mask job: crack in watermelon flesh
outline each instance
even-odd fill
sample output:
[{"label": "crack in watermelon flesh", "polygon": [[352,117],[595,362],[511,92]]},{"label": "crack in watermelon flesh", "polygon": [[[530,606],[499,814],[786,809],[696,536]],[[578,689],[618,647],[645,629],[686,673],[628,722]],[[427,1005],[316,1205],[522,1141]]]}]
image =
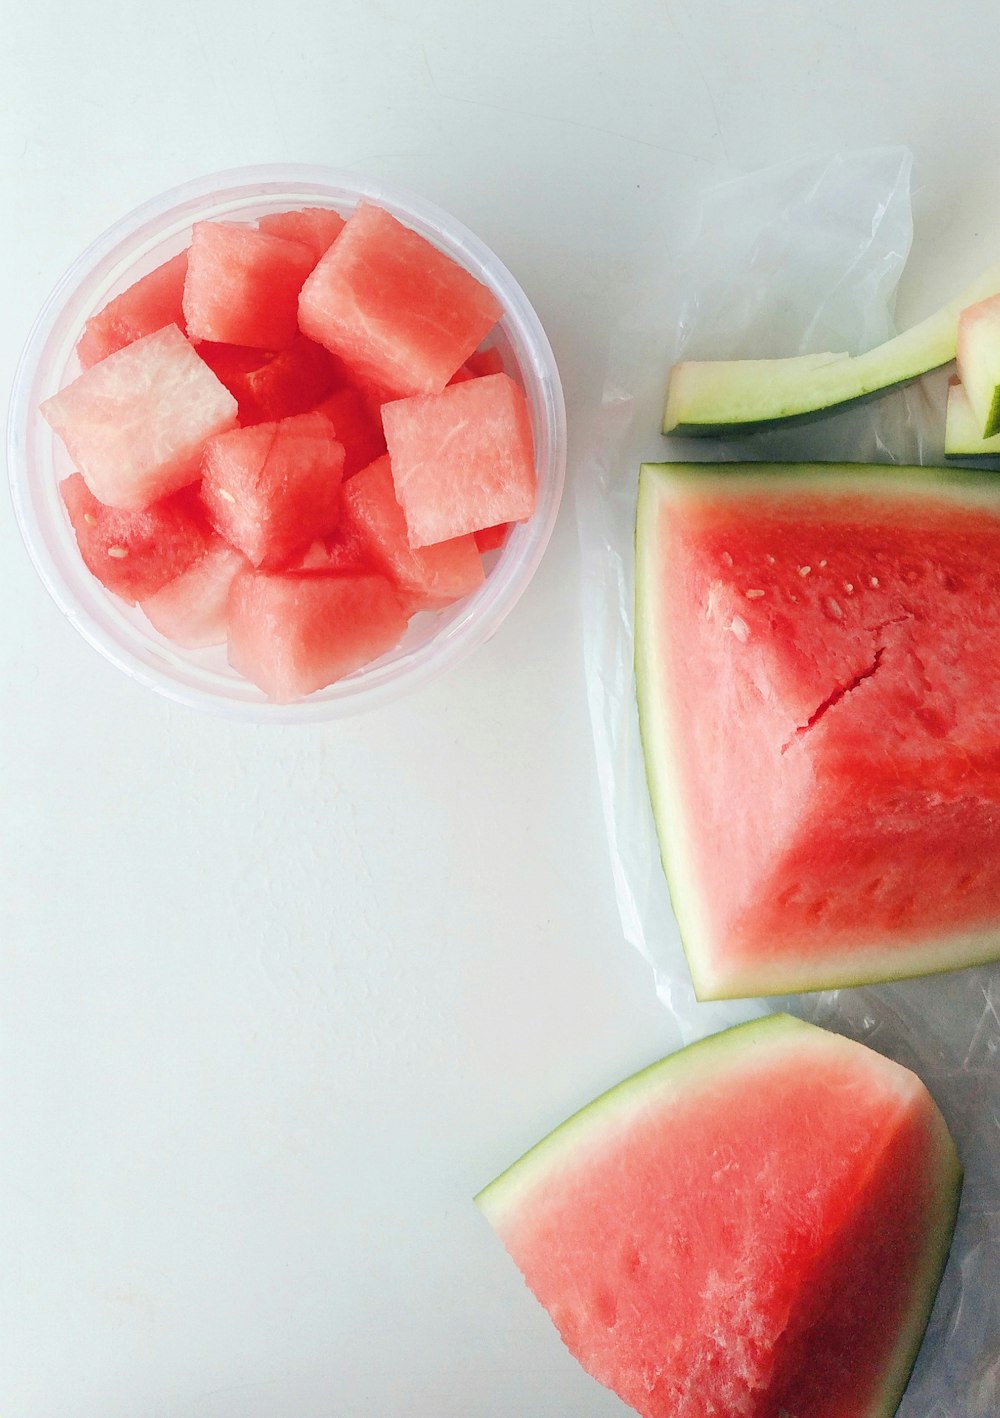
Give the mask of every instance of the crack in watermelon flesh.
[{"label": "crack in watermelon flesh", "polygon": [[675,908],[699,996],[775,994],[932,972],[1000,957],[1000,589],[1000,488],[986,475],[928,468],[651,465],[643,470],[637,542],[637,678],[648,777]]}]

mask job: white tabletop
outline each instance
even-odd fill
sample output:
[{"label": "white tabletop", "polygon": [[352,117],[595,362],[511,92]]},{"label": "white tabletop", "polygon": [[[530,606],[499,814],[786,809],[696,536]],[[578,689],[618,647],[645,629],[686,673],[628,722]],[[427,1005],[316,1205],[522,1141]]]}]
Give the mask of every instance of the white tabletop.
[{"label": "white tabletop", "polygon": [[542,570],[496,638],[446,678],[381,711],[324,726],[252,729],[176,709],[105,664],[60,615],[33,574],[8,507],[0,518],[5,613],[0,624],[0,840],[5,868],[0,921],[0,1403],[6,1418],[604,1418],[626,1409],[578,1370],[470,1199],[474,1191],[576,1106],[665,1050],[673,1038],[646,964],[621,938],[600,808],[585,697],[573,485],[583,475],[586,421],[600,392],[608,335],[642,291],[657,300],[701,189],[718,178],[812,150],[905,141],[915,152],[917,236],[900,306],[918,308],[997,256],[996,65],[985,4],[852,0],[833,5],[735,0],[495,0],[202,1],[170,9],[111,0],[37,0],[9,8],[0,67],[0,364],[6,388],[32,317],[59,273],[99,231],[144,199],[202,172],[270,161],[328,164],[398,181],[455,213],[499,253],[534,301],[561,363],[572,433],[569,490]]}]

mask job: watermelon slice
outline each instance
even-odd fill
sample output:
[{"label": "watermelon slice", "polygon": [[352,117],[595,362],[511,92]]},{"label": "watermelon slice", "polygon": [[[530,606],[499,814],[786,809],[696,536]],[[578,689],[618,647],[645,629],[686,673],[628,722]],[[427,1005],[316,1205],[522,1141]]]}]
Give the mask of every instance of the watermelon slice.
[{"label": "watermelon slice", "polygon": [[778,1014],[732,1030],[681,1051],[621,1084],[563,1124],[485,1190],[477,1201],[581,1365],[647,1418],[890,1418],[899,1403],[921,1341],[950,1244],[961,1185],[960,1165],[944,1121],[919,1078],[864,1046]]},{"label": "watermelon slice", "polygon": [[244,553],[254,566],[276,566],[288,561],[296,551],[333,530],[339,518],[343,449],[334,437],[331,423],[316,412],[234,431],[210,440],[205,451],[201,496],[213,527],[232,545]]},{"label": "watermelon slice", "polygon": [[289,347],[298,337],[297,308],[299,292],[316,259],[311,247],[296,241],[289,241],[234,223],[206,221],[194,224],[183,297],[184,314],[191,339],[239,345],[274,351]]},{"label": "watermelon slice", "polygon": [[316,261],[328,250],[343,229],[346,220],[338,213],[329,208],[306,208],[262,216],[258,221],[258,229],[267,234],[289,240],[297,241],[312,248]]},{"label": "watermelon slice", "polygon": [[126,509],[142,508],[197,480],[202,452],[208,438],[235,426],[238,403],[200,358],[176,326],[169,326],[134,342],[99,362],[41,405],[41,413],[62,440],[96,498],[105,504]]},{"label": "watermelon slice", "polygon": [[394,585],[403,604],[411,611],[438,608],[451,603],[476,589],[484,580],[483,564],[474,538],[471,534],[419,548],[410,546],[404,515],[395,495],[389,457],[385,455],[345,483],[343,491],[343,523],[354,530],[366,555]]},{"label": "watermelon slice", "polygon": [[384,210],[362,202],[304,284],[299,303],[299,324],[304,333],[341,357],[357,374],[398,396],[440,391],[502,315],[502,308],[491,292],[458,264]]},{"label": "watermelon slice", "polygon": [[155,629],[175,643],[188,648],[201,648],[224,644],[227,638],[229,592],[235,576],[250,568],[247,559],[218,536],[212,536],[203,555],[178,576],[156,591],[141,600],[141,608]]},{"label": "watermelon slice", "polygon": [[177,494],[140,510],[128,511],[103,505],[93,496],[79,472],[60,483],[60,491],[85,565],[106,588],[130,604],[153,595],[188,569],[207,550],[208,532],[195,499],[188,492]]},{"label": "watermelon slice", "polygon": [[172,324],[184,329],[182,301],[187,265],[187,252],[182,252],[143,277],[105,305],[99,313],[87,320],[84,331],[75,347],[82,368],[87,369],[113,353],[140,338]]},{"label": "watermelon slice", "polygon": [[229,600],[229,657],[231,665],[278,703],[290,702],[324,687],[386,653],[399,642],[408,622],[391,585],[384,577],[303,571],[278,574],[251,572],[235,578]]},{"label": "watermelon slice", "polygon": [[675,910],[700,998],[781,993],[925,974],[1000,958],[1000,658],[1000,486],[990,475],[969,471],[847,465],[677,464],[642,468],[637,519],[636,671],[647,775]]},{"label": "watermelon slice", "polygon": [[477,378],[447,387],[442,393],[389,402],[382,407],[382,418],[399,502],[403,506],[412,545],[421,546],[530,516],[536,503],[536,479],[530,418],[523,390],[504,373]]}]

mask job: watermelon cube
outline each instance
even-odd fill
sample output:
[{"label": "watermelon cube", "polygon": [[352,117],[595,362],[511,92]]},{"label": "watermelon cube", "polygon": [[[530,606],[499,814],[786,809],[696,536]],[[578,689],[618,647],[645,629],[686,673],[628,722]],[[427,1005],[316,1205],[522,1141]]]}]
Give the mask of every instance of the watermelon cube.
[{"label": "watermelon cube", "polygon": [[227,638],[229,592],[236,575],[250,568],[247,559],[219,536],[210,536],[204,553],[183,572],[160,589],[140,599],[141,608],[155,629],[175,643],[187,648],[201,648],[225,643]]},{"label": "watermelon cube", "polygon": [[475,540],[479,552],[484,554],[490,551],[497,550],[505,544],[513,524],[508,522],[491,527],[479,530],[474,533]]},{"label": "watermelon cube", "polygon": [[201,496],[213,527],[231,544],[243,552],[254,566],[278,566],[289,560],[296,551],[332,531],[338,522],[344,452],[328,419],[316,412],[232,431],[210,440],[205,450]]},{"label": "watermelon cube", "polygon": [[485,350],[473,352],[448,383],[454,384],[462,382],[489,374],[505,372],[504,360],[496,346]]},{"label": "watermelon cube", "polygon": [[235,578],[229,602],[229,657],[231,665],[279,703],[289,702],[324,687],[386,653],[398,643],[406,629],[407,619],[388,580],[376,575],[332,575],[321,572],[299,571],[276,574],[254,571]]},{"label": "watermelon cube", "polygon": [[480,377],[448,387],[441,392],[390,402],[383,406],[382,416],[397,496],[404,512],[412,546],[419,547],[532,515],[536,501],[536,479],[530,418],[524,392],[505,373]]},{"label": "watermelon cube", "polygon": [[241,345],[272,351],[288,348],[298,336],[297,307],[299,291],[315,263],[314,249],[299,242],[287,240],[234,223],[201,222],[194,225],[183,296],[184,314],[190,339]]},{"label": "watermelon cube", "polygon": [[299,323],[303,332],[341,357],[358,375],[397,396],[440,391],[485,336],[503,313],[497,298],[461,266],[384,210],[362,202],[304,284],[299,301]]},{"label": "watermelon cube", "polygon": [[290,347],[275,354],[243,346],[201,342],[197,348],[200,355],[237,399],[240,425],[244,427],[264,421],[274,421],[314,409],[338,382],[341,372],[336,361],[324,348],[301,336]]},{"label": "watermelon cube", "polygon": [[307,208],[262,216],[258,221],[258,229],[270,235],[299,242],[312,248],[316,261],[328,250],[343,229],[346,220],[338,213],[329,208]]},{"label": "watermelon cube", "polygon": [[404,605],[412,611],[437,608],[449,604],[477,588],[484,580],[483,565],[473,536],[469,534],[421,548],[411,547],[407,534],[406,521],[395,494],[389,457],[385,455],[345,483],[343,493],[343,522],[357,530],[360,542],[374,563],[394,584]]},{"label": "watermelon cube", "polygon": [[206,552],[209,534],[196,500],[187,490],[140,510],[127,510],[106,506],[95,498],[79,472],[62,481],[60,490],[85,566],[110,591],[131,605],[150,596],[187,571]]},{"label": "watermelon cube", "polygon": [[319,406],[319,411],[331,419],[338,439],[345,447],[344,479],[348,479],[386,452],[386,444],[380,418],[373,413],[368,398],[364,392],[354,387],[345,386],[327,397]]},{"label": "watermelon cube", "polygon": [[143,277],[105,305],[99,313],[86,321],[84,332],[75,347],[82,368],[86,369],[138,339],[172,324],[184,329],[182,298],[187,266],[187,252],[182,252]]},{"label": "watermelon cube", "polygon": [[41,413],[62,440],[95,497],[107,505],[128,509],[145,507],[197,479],[202,451],[208,438],[235,427],[238,403],[200,358],[176,326],[167,326],[124,347],[89,369],[41,405]]}]

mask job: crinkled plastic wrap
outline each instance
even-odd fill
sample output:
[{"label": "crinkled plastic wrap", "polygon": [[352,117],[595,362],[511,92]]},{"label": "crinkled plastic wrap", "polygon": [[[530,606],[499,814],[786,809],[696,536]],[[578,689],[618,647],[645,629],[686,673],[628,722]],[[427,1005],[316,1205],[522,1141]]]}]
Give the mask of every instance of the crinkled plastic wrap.
[{"label": "crinkled plastic wrap", "polygon": [[[925,1343],[899,1418],[1000,1418],[1000,968],[992,967],[885,986],[831,991],[782,999],[700,1003],[695,999],[661,866],[639,741],[632,658],[633,535],[638,464],[643,460],[829,459],[931,463],[941,462],[946,378],[941,372],[901,391],[818,422],[726,441],[665,439],[659,433],[668,370],[678,358],[743,358],[866,349],[892,336],[895,291],[911,246],[910,153],[887,147],[784,166],[724,183],[708,192],[687,254],[670,268],[668,304],[644,309],[613,341],[603,405],[577,485],[587,677],[599,777],[624,936],[647,957],[680,1045],[770,1009],[781,1007],[860,1039],[911,1067],[926,1081],[948,1120],[966,1171],[957,1232]],[[955,292],[976,272],[962,271]]]}]

